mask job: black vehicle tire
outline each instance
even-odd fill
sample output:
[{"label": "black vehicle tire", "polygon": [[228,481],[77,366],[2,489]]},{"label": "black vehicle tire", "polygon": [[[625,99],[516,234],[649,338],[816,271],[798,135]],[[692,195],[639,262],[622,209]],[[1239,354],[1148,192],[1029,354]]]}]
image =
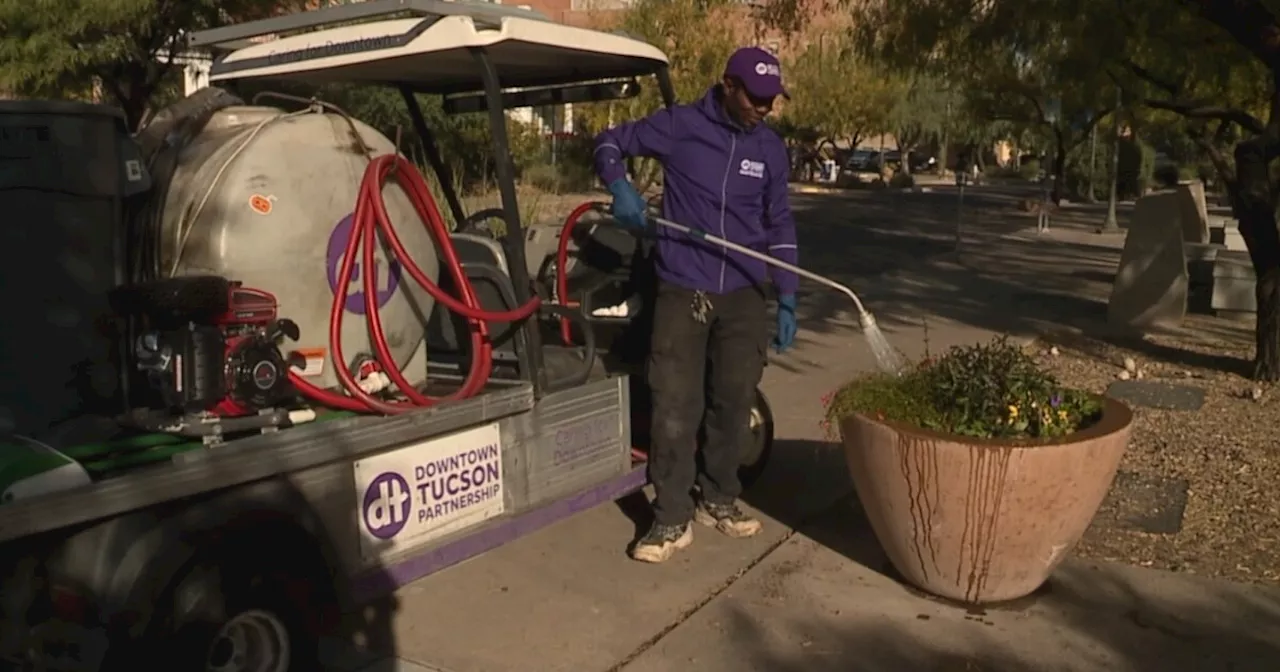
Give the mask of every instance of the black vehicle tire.
[{"label": "black vehicle tire", "polygon": [[739,470],[739,479],[744,491],[748,489],[761,477],[771,457],[774,441],[774,420],[768,400],[761,389],[757,388],[755,401],[752,411],[752,440],[743,448]]},{"label": "black vehicle tire", "polygon": [[[318,636],[308,622],[307,608],[297,597],[298,577],[292,576],[286,567],[265,565],[253,561],[256,551],[243,548],[243,557],[232,557],[227,553],[200,559],[191,565],[167,592],[145,641],[137,650],[137,660],[154,669],[199,672],[230,672],[234,670],[269,670],[273,672],[313,672],[320,669]],[[272,665],[259,667],[249,666],[256,661],[274,661]]]}]

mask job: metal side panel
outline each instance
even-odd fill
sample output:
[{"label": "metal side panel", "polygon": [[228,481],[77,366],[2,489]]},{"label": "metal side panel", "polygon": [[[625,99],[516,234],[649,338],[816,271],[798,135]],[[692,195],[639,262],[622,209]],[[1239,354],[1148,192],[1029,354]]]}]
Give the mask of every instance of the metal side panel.
[{"label": "metal side panel", "polygon": [[[343,553],[365,572],[426,556],[434,556],[469,537],[556,501],[573,499],[615,481],[632,470],[628,386],[624,376],[549,395],[537,402],[532,413],[510,416],[495,423],[400,446],[355,462],[345,478],[354,485],[354,493],[338,493],[344,474],[317,471],[314,483],[301,485],[305,492],[316,486],[318,495],[331,498],[322,504],[336,539],[352,539],[351,548]],[[499,446],[502,470],[496,482],[482,472],[485,458],[459,460],[496,442]],[[487,488],[497,482],[502,499],[494,501]],[[351,506],[343,513],[338,502]],[[468,482],[459,477],[469,472]]]},{"label": "metal side panel", "polygon": [[361,554],[358,498],[353,477],[353,460],[341,460],[289,475],[289,480],[308,503],[320,522],[335,551],[344,571],[349,575],[359,571],[365,567]]},{"label": "metal side panel", "polygon": [[639,465],[619,476],[605,481],[587,489],[531,508],[525,512],[494,519],[477,527],[460,532],[435,544],[387,560],[385,564],[367,568],[353,579],[356,600],[367,600],[386,593],[540,530],[556,522],[595,507],[621,498],[642,488],[647,481],[645,465]]},{"label": "metal side panel", "polygon": [[380,567],[390,559],[409,557],[436,548],[485,524],[523,509],[526,501],[526,451],[531,438],[526,428],[533,413],[522,413],[443,434],[383,447],[356,460],[336,462],[293,475],[291,480],[318,514],[349,575]]},{"label": "metal side panel", "polygon": [[[210,449],[186,454],[183,460],[77,489],[0,506],[0,542],[103,518],[181,498],[230,487],[282,474],[293,474],[336,462],[346,471],[349,480],[352,461],[387,448],[453,432],[529,411],[534,407],[532,387],[526,384],[459,402],[450,403],[394,417],[357,417],[305,426],[239,440]],[[314,473],[319,481],[328,481],[322,470]]]},{"label": "metal side panel", "polygon": [[530,441],[527,449],[529,504],[533,506],[588,488],[620,475],[631,468],[631,440],[629,387],[627,376],[619,376],[546,396],[538,402],[530,419],[535,439]]}]

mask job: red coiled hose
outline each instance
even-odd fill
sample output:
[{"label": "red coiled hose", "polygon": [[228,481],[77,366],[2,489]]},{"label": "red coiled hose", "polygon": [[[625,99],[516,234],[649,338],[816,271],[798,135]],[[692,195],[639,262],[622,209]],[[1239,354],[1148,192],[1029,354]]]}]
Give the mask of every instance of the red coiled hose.
[{"label": "red coiled hose", "polygon": [[[608,206],[600,202],[589,201],[580,205],[572,211],[566,219],[559,238],[556,261],[556,289],[558,302],[563,305],[567,305],[568,287],[567,271],[568,247],[574,229],[582,216],[591,211],[602,211]],[[568,318],[560,317],[560,323],[562,340],[565,346],[573,346],[571,324]]]},{"label": "red coiled hose", "polygon": [[[536,296],[520,307],[509,311],[489,312],[482,309],[453,246],[448,228],[424,178],[414,165],[399,155],[384,155],[373,160],[366,169],[353,215],[353,225],[339,272],[337,286],[331,310],[329,336],[332,363],[349,397],[317,387],[290,370],[290,380],[304,396],[324,405],[350,411],[398,414],[444,401],[469,398],[484,389],[492,370],[492,348],[486,321],[515,322],[529,318],[539,308],[541,301]],[[349,369],[341,347],[341,328],[357,251],[362,251],[362,268],[374,269],[374,251],[379,232],[401,266],[442,306],[466,318],[471,328],[471,366],[462,387],[447,397],[433,398],[420,393],[405,377],[396,364],[386,340],[377,306],[376,275],[371,269],[363,274],[364,299],[371,340],[378,364],[408,401],[384,401],[364,392]],[[408,196],[418,215],[437,243],[443,266],[447,268],[460,292],[461,298],[452,297],[428,278],[407,252],[391,224],[382,195],[383,186],[392,177]]]}]

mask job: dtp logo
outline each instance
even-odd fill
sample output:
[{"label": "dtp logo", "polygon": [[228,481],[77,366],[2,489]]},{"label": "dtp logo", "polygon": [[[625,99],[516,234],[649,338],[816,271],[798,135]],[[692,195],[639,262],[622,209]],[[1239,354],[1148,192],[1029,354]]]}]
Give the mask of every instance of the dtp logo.
[{"label": "dtp logo", "polygon": [[779,77],[781,76],[780,68],[777,64],[773,64],[762,62],[757,62],[754,68],[757,75]]},{"label": "dtp logo", "polygon": [[408,483],[400,474],[393,472],[386,472],[375,478],[366,491],[363,502],[363,520],[369,532],[379,539],[390,539],[401,531],[410,517],[412,496]]},{"label": "dtp logo", "polygon": [[743,159],[740,164],[740,169],[739,174],[761,180],[764,176],[766,168],[764,163],[747,159]]}]

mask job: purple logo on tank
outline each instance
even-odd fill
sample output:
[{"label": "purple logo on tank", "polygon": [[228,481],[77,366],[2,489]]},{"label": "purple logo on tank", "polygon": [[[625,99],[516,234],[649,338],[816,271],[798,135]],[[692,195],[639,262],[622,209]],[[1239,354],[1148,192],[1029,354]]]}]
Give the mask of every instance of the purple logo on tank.
[{"label": "purple logo on tank", "polygon": [[[349,214],[339,222],[329,238],[327,249],[327,278],[332,291],[337,292],[340,266],[350,236],[353,229],[353,214]],[[401,265],[393,259],[389,265],[389,273],[382,267],[382,259],[375,259],[375,286],[377,290],[377,301],[376,305],[380,308],[386,305],[396,291],[401,280]],[[351,277],[350,288],[345,305],[347,311],[357,314],[365,314],[365,300],[363,290],[362,262],[363,253],[361,249],[357,254]]]}]

